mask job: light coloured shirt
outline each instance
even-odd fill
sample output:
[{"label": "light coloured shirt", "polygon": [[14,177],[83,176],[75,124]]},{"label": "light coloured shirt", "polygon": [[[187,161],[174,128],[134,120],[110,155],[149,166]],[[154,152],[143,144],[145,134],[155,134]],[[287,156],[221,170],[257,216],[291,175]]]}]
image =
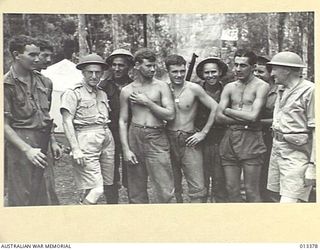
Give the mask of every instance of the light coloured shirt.
[{"label": "light coloured shirt", "polygon": [[279,86],[275,106],[273,118],[273,129],[279,131],[283,133],[310,133],[309,128],[315,128],[314,98],[314,83],[306,80],[301,79],[297,84],[289,89],[281,96],[281,92],[285,91],[283,86]]},{"label": "light coloured shirt", "polygon": [[70,114],[74,115],[73,123],[75,128],[83,126],[98,125],[105,125],[110,122],[109,117],[109,107],[107,94],[102,90],[96,88],[92,88],[88,86],[84,83],[80,83],[73,88],[75,89],[69,89],[64,92],[61,98],[61,105],[60,110],[64,109],[68,110]]}]

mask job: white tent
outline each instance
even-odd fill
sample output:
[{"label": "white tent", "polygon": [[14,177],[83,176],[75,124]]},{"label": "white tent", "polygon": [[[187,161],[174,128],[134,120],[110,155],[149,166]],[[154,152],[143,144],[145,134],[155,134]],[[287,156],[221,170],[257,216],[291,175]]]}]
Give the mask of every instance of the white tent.
[{"label": "white tent", "polygon": [[66,59],[64,59],[57,63],[50,66],[45,70],[41,71],[42,74],[51,79],[53,83],[52,102],[50,114],[54,121],[58,126],[55,130],[55,132],[63,132],[62,119],[60,112],[60,105],[61,101],[60,98],[62,93],[67,89],[82,81],[83,76],[80,70],[76,69],[76,64]]}]

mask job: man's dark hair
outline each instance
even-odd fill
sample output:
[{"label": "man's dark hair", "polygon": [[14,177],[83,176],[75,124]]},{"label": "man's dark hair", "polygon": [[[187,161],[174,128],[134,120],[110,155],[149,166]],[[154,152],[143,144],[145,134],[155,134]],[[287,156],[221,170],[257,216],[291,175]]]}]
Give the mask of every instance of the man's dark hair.
[{"label": "man's dark hair", "polygon": [[14,51],[18,51],[19,53],[23,53],[26,45],[32,45],[32,44],[36,45],[36,41],[32,37],[24,35],[20,35],[18,36],[14,36],[9,42],[9,50],[12,56]]},{"label": "man's dark hair", "polygon": [[186,65],[186,61],[182,56],[175,54],[171,54],[173,55],[169,55],[165,60],[165,65],[167,69],[168,71],[170,66],[171,65]]},{"label": "man's dark hair", "polygon": [[49,41],[45,39],[39,38],[36,42],[38,47],[40,48],[40,51],[49,50],[52,52],[54,51],[53,47]]},{"label": "man's dark hair", "polygon": [[234,58],[237,57],[247,57],[249,59],[248,62],[252,67],[257,62],[257,58],[256,54],[252,51],[245,49],[239,49],[235,52],[234,57]]},{"label": "man's dark hair", "polygon": [[142,48],[137,51],[134,56],[134,63],[138,62],[141,63],[143,62],[143,59],[146,59],[150,61],[151,62],[155,62],[156,60],[156,54],[150,49],[146,48]]},{"label": "man's dark hair", "polygon": [[265,57],[261,56],[257,56],[257,60],[256,64],[261,65],[267,66],[266,67],[267,70],[270,74],[272,70],[272,69],[271,65],[266,64],[271,61]]}]

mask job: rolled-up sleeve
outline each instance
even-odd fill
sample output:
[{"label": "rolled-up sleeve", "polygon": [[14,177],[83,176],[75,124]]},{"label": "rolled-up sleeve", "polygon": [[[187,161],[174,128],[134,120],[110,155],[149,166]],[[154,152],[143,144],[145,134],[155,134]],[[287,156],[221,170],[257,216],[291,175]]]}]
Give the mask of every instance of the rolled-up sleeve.
[{"label": "rolled-up sleeve", "polygon": [[77,97],[73,90],[67,90],[62,94],[61,99],[60,113],[62,113],[63,108],[64,109],[68,111],[71,115],[75,115],[77,106]]},{"label": "rolled-up sleeve", "polygon": [[5,85],[4,86],[4,117],[10,121],[12,118],[12,97],[10,89]]},{"label": "rolled-up sleeve", "polygon": [[307,126],[311,128],[314,128],[315,126],[315,105],[314,92],[314,88],[311,88],[310,90],[306,104],[307,123]]}]

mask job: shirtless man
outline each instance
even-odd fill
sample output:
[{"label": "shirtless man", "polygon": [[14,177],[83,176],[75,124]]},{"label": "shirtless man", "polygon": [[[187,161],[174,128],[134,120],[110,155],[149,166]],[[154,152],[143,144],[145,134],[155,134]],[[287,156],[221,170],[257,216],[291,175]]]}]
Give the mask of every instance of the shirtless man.
[{"label": "shirtless man", "polygon": [[[167,126],[170,144],[171,157],[173,168],[175,187],[175,193],[177,202],[182,202],[182,170],[188,184],[188,194],[192,203],[199,202],[204,202],[206,197],[207,191],[204,178],[202,146],[199,143],[204,140],[214,121],[215,113],[218,105],[199,85],[185,80],[186,68],[186,62],[184,58],[178,55],[171,55],[166,58],[165,62],[168,72],[176,109],[176,118],[168,122]],[[210,110],[210,114],[206,123],[202,130],[198,132],[195,129],[195,119],[198,109],[199,101]]]},{"label": "shirtless man", "polygon": [[253,52],[246,50],[239,50],[235,52],[234,61],[234,68],[236,76],[238,80],[227,84],[223,90],[217,112],[216,122],[228,125],[228,128],[220,144],[220,152],[222,164],[225,174],[228,194],[230,202],[241,202],[240,187],[240,181],[241,171],[243,168],[246,196],[246,200],[250,202],[261,202],[259,190],[260,171],[264,161],[264,154],[266,151],[266,147],[263,141],[262,132],[262,127],[259,121],[259,115],[265,103],[269,87],[267,83],[252,75],[257,58]]},{"label": "shirtless man", "polygon": [[[147,182],[149,175],[156,197],[156,202],[161,203],[169,203],[174,197],[174,191],[173,176],[170,158],[169,143],[164,128],[164,120],[168,121],[175,118],[175,111],[171,93],[168,85],[161,81],[154,79],[156,63],[156,54],[148,48],[144,48],[137,51],[134,58],[136,78],[133,82],[123,88],[120,95],[120,116],[119,120],[120,134],[124,160],[128,162],[128,166],[127,170],[129,203],[148,203]],[[129,110],[132,114],[130,125],[128,131],[129,117]]]}]

